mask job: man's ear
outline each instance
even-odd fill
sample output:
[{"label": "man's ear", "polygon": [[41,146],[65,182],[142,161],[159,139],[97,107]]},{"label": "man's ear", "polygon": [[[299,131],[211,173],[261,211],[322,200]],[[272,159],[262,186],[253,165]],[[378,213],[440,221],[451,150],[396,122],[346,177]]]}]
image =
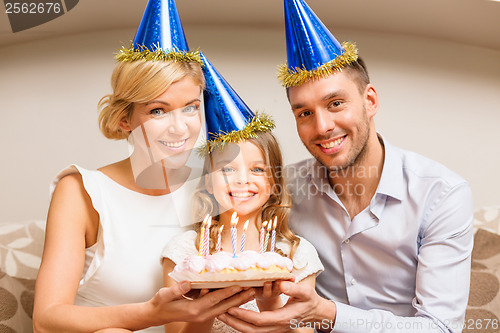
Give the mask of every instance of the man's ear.
[{"label": "man's ear", "polygon": [[365,102],[367,114],[368,118],[371,119],[375,116],[378,110],[379,103],[378,94],[375,88],[372,84],[368,84],[366,87],[365,92]]}]

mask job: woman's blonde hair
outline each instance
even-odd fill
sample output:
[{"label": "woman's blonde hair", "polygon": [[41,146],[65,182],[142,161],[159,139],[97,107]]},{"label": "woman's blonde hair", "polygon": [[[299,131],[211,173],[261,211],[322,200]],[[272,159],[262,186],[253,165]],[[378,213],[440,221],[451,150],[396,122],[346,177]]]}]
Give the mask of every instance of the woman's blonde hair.
[{"label": "woman's blonde hair", "polygon": [[204,89],[205,83],[203,73],[200,66],[197,62],[167,61],[144,61],[126,62],[119,62],[116,66],[112,75],[111,82],[113,93],[105,96],[99,102],[98,107],[100,111],[98,120],[100,130],[107,138],[118,140],[128,138],[129,132],[121,130],[120,123],[123,119],[130,119],[133,109],[133,103],[145,103],[150,101],[159,96],[167,90],[170,85],[186,77],[192,78],[194,82]]},{"label": "woman's blonde hair", "polygon": [[[257,132],[255,137],[246,140],[255,144],[260,149],[264,156],[266,165],[266,171],[272,188],[272,192],[269,199],[262,208],[259,217],[256,222],[256,227],[260,230],[263,221],[270,221],[277,217],[278,222],[276,231],[277,239],[286,239],[290,244],[290,252],[289,256],[291,260],[301,240],[290,230],[288,223],[288,218],[291,205],[291,197],[285,185],[282,167],[283,169],[282,155],[279,145],[274,135],[269,132]],[[211,253],[215,251],[215,246],[220,223],[217,208],[217,203],[213,195],[206,190],[206,183],[205,176],[203,176],[193,199],[196,221],[200,221],[208,214],[213,216],[210,234],[210,243],[209,247]],[[211,155],[213,152],[206,157],[203,174],[207,175],[212,169]],[[199,232],[201,227],[201,223],[197,225],[198,235],[195,246],[199,247]],[[284,255],[280,250],[276,250],[279,254]],[[269,242],[266,251],[271,247]]]}]

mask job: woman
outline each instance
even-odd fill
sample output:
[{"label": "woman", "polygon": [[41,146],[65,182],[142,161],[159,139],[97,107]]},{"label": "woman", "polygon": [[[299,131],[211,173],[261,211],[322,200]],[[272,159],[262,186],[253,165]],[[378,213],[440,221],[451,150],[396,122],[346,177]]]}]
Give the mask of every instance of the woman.
[{"label": "woman", "polygon": [[[192,177],[192,170],[185,164],[200,132],[201,122],[199,109],[204,80],[199,63],[187,57],[182,60],[152,60],[145,58],[118,63],[112,75],[112,93],[101,100],[100,127],[106,137],[114,139],[134,138],[134,152],[131,157],[92,172],[74,165],[66,169],[57,177],[47,219],[45,246],[35,290],[35,302],[33,319],[35,332],[54,331],[79,332],[140,330],[151,327],[147,332],[164,331],[160,325],[174,321],[200,321],[224,312],[229,308],[244,303],[254,295],[252,290],[233,296],[242,290],[236,287],[216,291],[192,301],[181,297],[191,289],[187,282],[163,289],[160,253],[167,240],[184,230],[184,210],[182,206],[190,192],[187,180]],[[162,175],[162,186],[141,186],[135,180],[145,179],[144,184],[151,185],[151,175]],[[150,5],[171,5],[173,1],[165,2],[152,0],[146,9],[145,18]]]},{"label": "woman", "polygon": [[[162,290],[149,300],[162,286],[162,269],[158,259],[161,249],[168,239],[182,230],[171,196],[182,189],[144,189],[136,184],[130,158],[93,171],[74,166],[66,170],[58,177],[48,214],[45,246],[35,292],[34,326],[36,331],[95,331],[108,327],[121,327],[135,330],[178,320],[199,320],[210,311],[204,311],[209,307],[208,296],[190,302],[178,296],[190,290],[184,285]],[[118,64],[112,76],[113,94],[104,99],[100,118],[102,131],[109,138],[127,137],[128,133],[170,112],[175,113],[176,123],[166,129],[165,142],[177,144],[185,141],[181,147],[175,147],[179,154],[193,147],[201,127],[201,120],[199,112],[200,98],[204,80],[198,63],[144,61]],[[247,296],[243,294],[228,304],[223,303],[212,308],[212,315],[221,313]],[[240,290],[226,290],[213,293],[220,301]],[[187,178],[185,170],[180,168],[181,177]],[[167,169],[173,178],[177,170]]]}]

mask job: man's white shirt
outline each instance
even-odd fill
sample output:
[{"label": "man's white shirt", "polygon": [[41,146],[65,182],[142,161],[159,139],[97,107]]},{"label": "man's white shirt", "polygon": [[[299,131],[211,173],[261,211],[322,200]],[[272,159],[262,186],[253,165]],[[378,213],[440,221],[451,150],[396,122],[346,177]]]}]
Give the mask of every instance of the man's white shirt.
[{"label": "man's white shirt", "polygon": [[[285,171],[289,188],[293,196],[293,205],[289,223],[295,233],[306,238],[316,247],[325,270],[317,279],[317,289],[320,295],[335,302],[337,306],[337,315],[334,328],[326,324],[320,328],[325,331],[346,332],[461,332],[468,299],[473,232],[472,228],[473,214],[472,192],[466,181],[442,165],[415,153],[396,148],[378,137],[385,147],[384,165],[378,187],[368,207],[352,219],[328,181],[325,170],[314,158],[288,166]],[[351,184],[342,188],[338,187],[336,191],[364,191],[362,187]],[[355,172],[377,172],[377,170],[359,170]],[[350,168],[341,172],[353,172]]]}]

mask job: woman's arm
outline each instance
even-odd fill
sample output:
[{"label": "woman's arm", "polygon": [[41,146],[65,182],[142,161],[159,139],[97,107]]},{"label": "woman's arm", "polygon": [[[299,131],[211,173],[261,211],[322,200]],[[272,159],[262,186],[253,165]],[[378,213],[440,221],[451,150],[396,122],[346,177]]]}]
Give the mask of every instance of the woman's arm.
[{"label": "woman's arm", "polygon": [[[201,322],[196,323],[184,322],[175,322],[169,323],[165,325],[165,333],[174,333],[181,332],[185,333],[192,332],[199,333],[210,332],[214,322],[215,316]],[[173,261],[167,258],[163,258],[163,273],[164,271],[163,279],[165,287],[170,287],[176,284],[174,280],[167,275],[174,270],[175,264]],[[204,293],[199,295],[206,294]]]},{"label": "woman's arm", "polygon": [[229,288],[212,293],[195,301],[185,300],[180,296],[190,290],[189,283],[178,284],[170,288],[162,288],[148,302],[105,307],[89,307],[75,306],[74,301],[84,266],[85,248],[93,244],[96,240],[99,218],[85,189],[80,175],[67,175],[57,184],[48,213],[44,250],[35,289],[35,300],[33,318],[34,332],[93,332],[107,328],[123,328],[131,330],[137,330],[174,321],[202,321],[222,313],[232,306],[239,306],[252,296],[249,291],[236,295],[242,288]]},{"label": "woman's arm", "polygon": [[147,327],[151,324],[148,319],[148,307],[144,304],[133,304],[114,307],[103,307],[99,308],[83,307],[73,305],[83,269],[85,254],[85,248],[95,243],[99,220],[98,214],[93,207],[90,198],[84,188],[81,174],[72,174],[61,179],[54,192],[48,214],[44,249],[35,289],[35,300],[33,321],[35,332],[55,331],[87,332],[109,327],[121,327],[135,329]]}]

